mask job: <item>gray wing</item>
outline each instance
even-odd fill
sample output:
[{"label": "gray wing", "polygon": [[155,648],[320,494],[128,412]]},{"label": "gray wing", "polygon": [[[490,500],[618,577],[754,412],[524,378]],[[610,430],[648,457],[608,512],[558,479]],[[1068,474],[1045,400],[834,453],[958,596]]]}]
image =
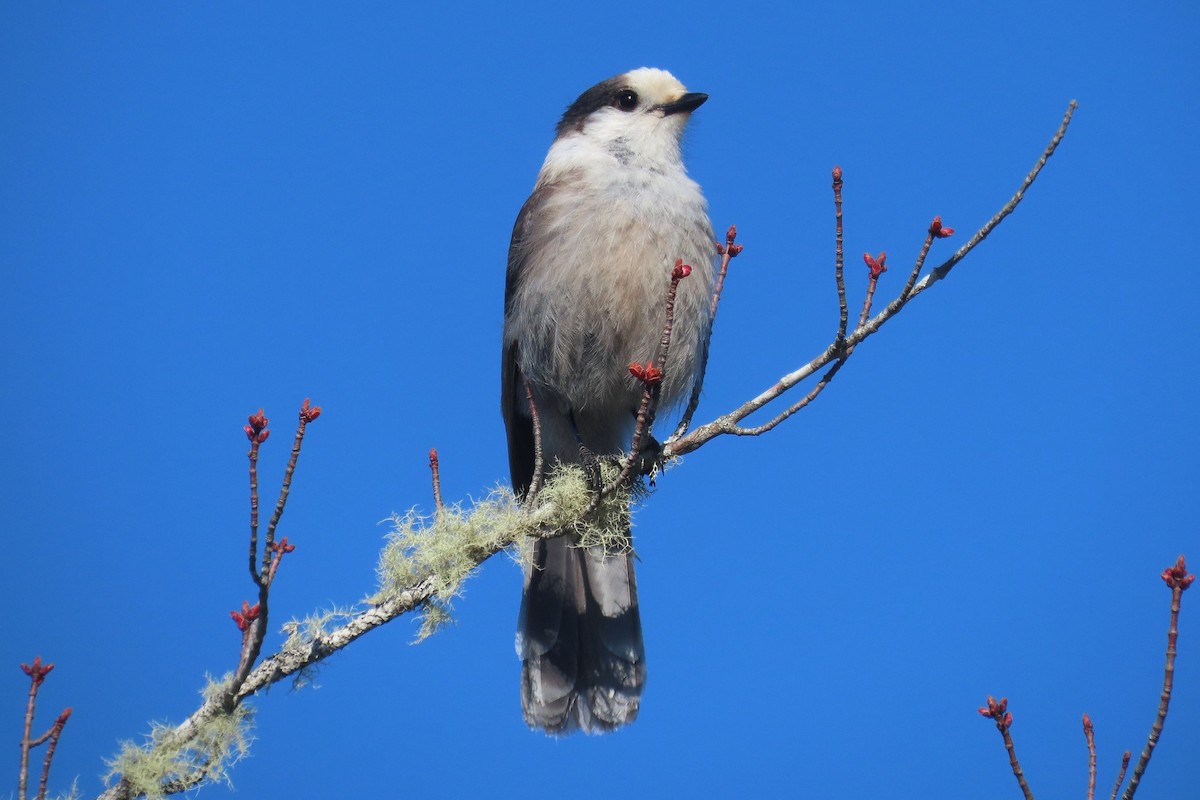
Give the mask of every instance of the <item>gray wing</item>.
[{"label": "gray wing", "polygon": [[516,289],[525,274],[525,242],[529,228],[545,200],[553,190],[552,185],[539,185],[523,205],[514,226],[510,243],[507,268],[504,306],[505,328],[501,370],[501,409],[505,422],[508,441],[510,476],[514,493],[522,498],[532,480],[535,459],[532,422],[525,410],[525,389],[520,367],[519,343],[508,336],[510,305]]}]

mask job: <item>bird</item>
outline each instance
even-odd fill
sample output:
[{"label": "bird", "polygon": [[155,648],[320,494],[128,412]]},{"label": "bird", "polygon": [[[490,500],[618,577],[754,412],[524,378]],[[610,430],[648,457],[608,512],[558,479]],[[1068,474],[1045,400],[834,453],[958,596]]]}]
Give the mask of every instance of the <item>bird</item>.
[{"label": "bird", "polygon": [[[692,267],[692,274],[677,287],[670,350],[660,388],[660,409],[677,408],[692,391],[709,334],[716,251],[705,196],[685,168],[680,143],[691,115],[709,95],[690,91],[665,69],[638,68],[600,82],[583,92],[563,113],[533,189],[516,218],[508,254],[502,347],[501,400],[514,493],[523,499],[534,479],[535,457],[532,397],[546,470],[557,463],[582,465],[630,449],[643,387],[630,375],[630,364],[654,357],[664,329],[666,298],[677,258]],[[632,551],[607,553],[601,546],[580,546],[577,535],[537,540],[525,572],[516,646],[522,662],[521,695],[524,722],[551,735],[609,732],[635,721],[647,676]]]}]

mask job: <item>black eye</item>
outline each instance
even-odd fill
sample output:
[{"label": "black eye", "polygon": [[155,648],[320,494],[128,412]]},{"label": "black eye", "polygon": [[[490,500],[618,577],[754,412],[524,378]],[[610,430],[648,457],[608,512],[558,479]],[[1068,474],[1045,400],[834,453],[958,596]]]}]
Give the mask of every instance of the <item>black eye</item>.
[{"label": "black eye", "polygon": [[633,111],[637,106],[639,100],[637,93],[628,89],[620,91],[616,96],[615,101],[615,105],[623,111]]}]

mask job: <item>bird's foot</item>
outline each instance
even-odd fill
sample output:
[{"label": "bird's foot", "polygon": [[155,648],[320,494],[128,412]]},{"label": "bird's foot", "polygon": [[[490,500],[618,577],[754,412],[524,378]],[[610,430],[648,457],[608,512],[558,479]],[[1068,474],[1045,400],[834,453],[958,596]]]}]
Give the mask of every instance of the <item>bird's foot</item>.
[{"label": "bird's foot", "polygon": [[593,490],[600,491],[604,485],[603,471],[600,457],[580,441],[578,447],[580,461],[587,481]]},{"label": "bird's foot", "polygon": [[641,446],[639,452],[634,455],[637,474],[643,476],[648,476],[650,485],[654,486],[660,469],[664,463],[663,454],[663,445],[652,436],[648,435],[645,442]]}]

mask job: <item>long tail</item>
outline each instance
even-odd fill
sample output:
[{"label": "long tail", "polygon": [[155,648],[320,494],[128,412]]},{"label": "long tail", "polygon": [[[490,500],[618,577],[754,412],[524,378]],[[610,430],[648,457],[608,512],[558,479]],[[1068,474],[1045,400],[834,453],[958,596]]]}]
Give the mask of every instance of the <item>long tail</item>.
[{"label": "long tail", "polygon": [[645,661],[632,554],[606,555],[598,548],[579,548],[566,537],[536,542],[532,568],[526,576],[517,637],[517,650],[522,659],[522,704],[526,723],[554,734],[610,731],[636,720],[646,676]]}]

